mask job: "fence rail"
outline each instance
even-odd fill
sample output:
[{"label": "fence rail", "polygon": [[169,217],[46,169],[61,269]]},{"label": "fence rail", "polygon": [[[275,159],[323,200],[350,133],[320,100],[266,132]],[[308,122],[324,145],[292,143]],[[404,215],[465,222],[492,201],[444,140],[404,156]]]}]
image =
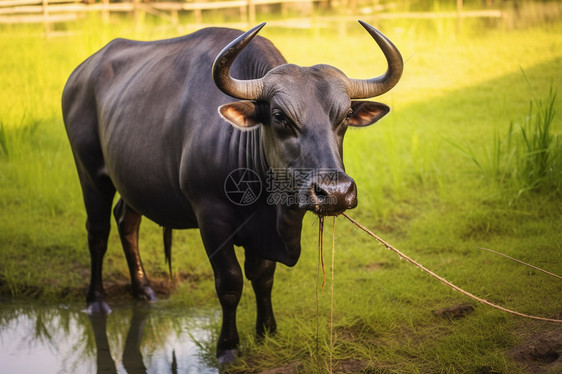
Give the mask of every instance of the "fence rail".
[{"label": "fence rail", "polygon": [[188,11],[195,12],[196,19],[202,10],[228,9],[235,8],[240,9],[242,17],[248,16],[250,22],[255,21],[255,6],[271,4],[308,3],[327,1],[328,0],[230,0],[208,1],[178,2],[141,2],[137,0],[126,2],[110,2],[106,0],[96,3],[81,2],[74,0],[0,0],[0,23],[12,23],[59,22],[62,16],[63,20],[72,19],[77,19],[84,16],[88,12],[100,12],[106,16],[111,12],[127,12],[144,11],[158,15],[165,15],[161,12],[167,12],[169,20],[177,19],[177,11]]},{"label": "fence rail", "polygon": [[[108,21],[110,13],[132,13],[136,16],[143,12],[151,14],[164,19],[177,26],[179,22],[178,18],[179,12],[192,12],[196,23],[202,23],[202,11],[209,10],[232,9],[238,9],[240,17],[242,23],[255,24],[256,6],[278,4],[284,8],[287,4],[298,3],[311,10],[314,3],[320,3],[331,4],[332,0],[222,0],[212,1],[198,0],[151,2],[147,0],[128,0],[121,2],[112,2],[108,0],[81,0],[0,0],[0,24],[31,23],[43,23],[47,34],[49,33],[50,25],[54,23],[71,21],[81,19],[89,12],[97,12],[101,14],[103,19]],[[482,17],[497,18],[506,16],[502,11],[496,10],[464,11],[462,6],[463,0],[457,0],[457,10],[450,12],[384,12],[385,8],[375,0],[376,6],[371,9],[376,19],[419,18],[433,19],[438,18],[457,18]],[[353,2],[352,0],[339,0],[340,5],[345,7],[348,1]]]}]

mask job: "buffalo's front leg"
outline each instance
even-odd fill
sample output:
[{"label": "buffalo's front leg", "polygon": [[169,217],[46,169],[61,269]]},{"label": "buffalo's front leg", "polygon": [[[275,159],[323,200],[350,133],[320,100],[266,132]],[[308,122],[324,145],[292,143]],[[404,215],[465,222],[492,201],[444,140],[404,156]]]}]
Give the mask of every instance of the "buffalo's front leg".
[{"label": "buffalo's front leg", "polygon": [[215,277],[215,284],[216,290],[221,306],[223,316],[221,330],[217,344],[217,356],[219,363],[224,364],[234,361],[238,355],[239,338],[236,323],[236,310],[241,296],[243,285],[243,278],[241,269],[235,255],[233,247],[230,244],[229,248],[225,248],[219,251],[211,260]]},{"label": "buffalo's front leg", "polygon": [[241,268],[236,257],[230,235],[232,231],[229,227],[224,227],[217,219],[212,224],[206,225],[200,225],[203,241],[214,272],[216,290],[222,310],[222,324],[217,346],[217,357],[220,364],[227,364],[232,362],[239,356],[239,337],[236,324],[236,310],[241,296],[243,285],[243,277]]},{"label": "buffalo's front leg", "polygon": [[153,301],[157,299],[153,290],[150,286],[150,282],[146,276],[139,253],[138,246],[138,236],[141,219],[142,216],[125,203],[123,199],[120,198],[114,209],[114,214],[123,248],[127,261],[130,273],[133,295],[137,298],[142,300]]},{"label": "buffalo's front leg", "polygon": [[276,333],[276,322],[274,317],[271,299],[271,294],[276,263],[274,262],[250,255],[246,251],[245,272],[247,277],[252,283],[256,298],[257,310],[256,330],[258,337],[262,337],[267,333]]}]

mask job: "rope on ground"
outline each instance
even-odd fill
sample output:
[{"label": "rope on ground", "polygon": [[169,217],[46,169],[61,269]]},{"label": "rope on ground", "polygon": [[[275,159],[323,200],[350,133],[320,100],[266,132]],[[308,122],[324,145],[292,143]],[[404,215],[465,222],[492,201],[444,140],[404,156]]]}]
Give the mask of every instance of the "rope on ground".
[{"label": "rope on ground", "polygon": [[401,257],[448,286],[465,295],[481,303],[511,314],[517,315],[521,317],[550,322],[562,323],[562,320],[558,319],[547,318],[536,316],[526,314],[505,308],[478,297],[462,289],[443,278],[409,257],[382,239],[345,213],[341,214],[359,228],[378,241],[388,249],[396,253]]},{"label": "rope on ground", "polygon": [[562,276],[553,273],[535,266],[524,262],[515,258],[509,256],[497,251],[490,249],[482,247],[479,248],[499,255],[529,267],[547,274],[562,280]]}]

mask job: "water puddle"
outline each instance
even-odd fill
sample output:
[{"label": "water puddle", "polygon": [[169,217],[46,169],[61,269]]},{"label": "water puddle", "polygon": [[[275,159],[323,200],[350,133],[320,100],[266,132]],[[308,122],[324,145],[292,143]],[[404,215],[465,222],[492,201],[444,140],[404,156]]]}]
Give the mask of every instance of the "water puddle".
[{"label": "water puddle", "polygon": [[206,352],[202,344],[213,340],[211,325],[218,320],[215,310],[206,312],[153,306],[111,305],[113,311],[108,317],[88,317],[79,305],[37,305],[33,303],[21,303],[1,302],[0,307],[0,372],[5,373],[162,373],[188,373],[207,374],[219,372],[213,361],[212,352]]}]

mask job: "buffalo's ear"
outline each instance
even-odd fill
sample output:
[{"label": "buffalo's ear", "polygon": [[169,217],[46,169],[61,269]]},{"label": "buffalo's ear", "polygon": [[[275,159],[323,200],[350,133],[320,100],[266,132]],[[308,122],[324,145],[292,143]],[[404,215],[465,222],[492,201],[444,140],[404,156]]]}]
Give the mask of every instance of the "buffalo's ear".
[{"label": "buffalo's ear", "polygon": [[227,121],[236,127],[243,129],[247,129],[252,128],[260,124],[261,122],[258,117],[258,108],[255,102],[249,101],[239,101],[220,106],[218,110],[221,116]]},{"label": "buffalo's ear", "polygon": [[391,109],[386,105],[378,102],[368,101],[352,101],[351,103],[352,113],[350,117],[348,122],[349,126],[361,127],[368,126],[374,123],[380,119],[388,113]]}]

